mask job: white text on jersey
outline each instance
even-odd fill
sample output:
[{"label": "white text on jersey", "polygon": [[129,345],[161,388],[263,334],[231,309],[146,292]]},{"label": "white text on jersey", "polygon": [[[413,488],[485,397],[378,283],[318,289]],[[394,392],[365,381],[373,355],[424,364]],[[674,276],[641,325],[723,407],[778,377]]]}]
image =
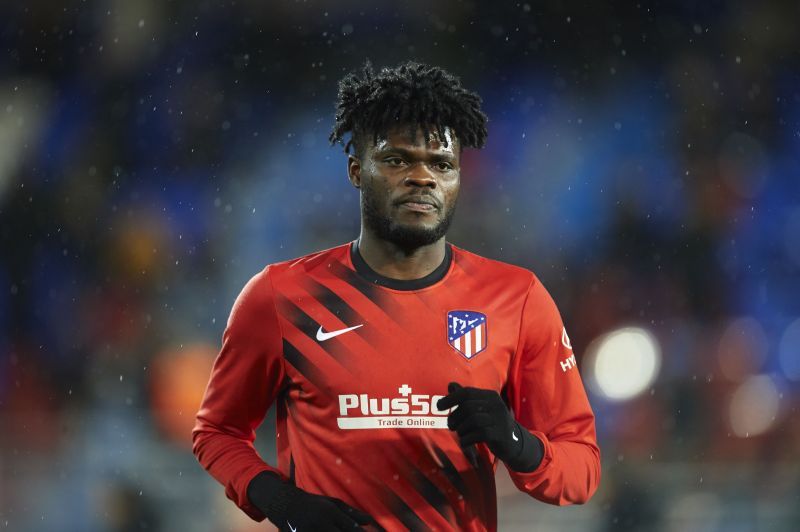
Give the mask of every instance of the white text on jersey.
[{"label": "white text on jersey", "polygon": [[340,416],[337,420],[339,428],[346,429],[392,428],[447,428],[447,414],[454,409],[440,410],[435,406],[437,402],[443,395],[411,394],[412,388],[405,384],[397,389],[401,397],[385,398],[379,398],[371,397],[367,394],[339,394],[339,401]]}]

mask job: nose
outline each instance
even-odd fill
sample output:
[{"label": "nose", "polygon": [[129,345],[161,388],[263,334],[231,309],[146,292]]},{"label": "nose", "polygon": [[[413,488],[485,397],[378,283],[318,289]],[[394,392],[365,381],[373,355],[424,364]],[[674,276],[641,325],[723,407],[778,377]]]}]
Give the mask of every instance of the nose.
[{"label": "nose", "polygon": [[437,184],[435,177],[431,169],[424,163],[418,163],[412,165],[404,180],[404,184],[414,186],[436,188]]}]

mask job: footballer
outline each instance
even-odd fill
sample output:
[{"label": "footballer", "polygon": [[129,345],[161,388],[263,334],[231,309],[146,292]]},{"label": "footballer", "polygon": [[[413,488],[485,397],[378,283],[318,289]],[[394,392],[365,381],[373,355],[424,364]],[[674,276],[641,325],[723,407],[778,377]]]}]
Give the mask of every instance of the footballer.
[{"label": "footballer", "polygon": [[[457,78],[440,68],[411,61],[376,71],[370,65],[341,79],[331,144],[343,143],[349,181],[360,193],[361,233],[352,242],[266,267],[250,279],[234,303],[192,433],[194,454],[205,469],[224,486],[227,497],[255,521],[269,520],[281,530],[497,530],[496,467],[503,464],[517,488],[536,500],[555,505],[582,504],[594,494],[601,476],[594,418],[559,311],[537,276],[530,270],[476,255],[445,240],[459,195],[461,151],[485,146],[488,122],[478,95],[465,89]],[[254,449],[255,432],[273,403],[277,409],[277,463],[266,463]]]}]

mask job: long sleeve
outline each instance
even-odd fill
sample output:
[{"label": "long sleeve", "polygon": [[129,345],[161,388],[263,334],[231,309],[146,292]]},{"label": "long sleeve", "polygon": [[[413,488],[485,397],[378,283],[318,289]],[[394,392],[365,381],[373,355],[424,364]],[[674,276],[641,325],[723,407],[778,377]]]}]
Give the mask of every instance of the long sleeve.
[{"label": "long sleeve", "polygon": [[541,501],[556,505],[579,504],[586,502],[596,490],[600,479],[600,456],[596,438],[594,416],[587,398],[565,328],[555,303],[538,279],[534,275],[523,310],[518,346],[511,365],[507,388],[508,400],[518,422],[543,442],[544,456],[537,469],[531,472],[518,472],[507,468],[514,483],[522,491]]},{"label": "long sleeve", "polygon": [[194,455],[205,469],[224,486],[226,496],[254,520],[263,521],[266,516],[247,499],[247,487],[252,478],[262,471],[271,471],[287,479],[278,469],[266,463],[258,454],[253,445],[256,436],[255,429],[262,423],[268,409],[278,394],[285,375],[280,328],[273,300],[268,267],[247,282],[233,305],[223,336],[222,348],[214,363],[192,434]]}]

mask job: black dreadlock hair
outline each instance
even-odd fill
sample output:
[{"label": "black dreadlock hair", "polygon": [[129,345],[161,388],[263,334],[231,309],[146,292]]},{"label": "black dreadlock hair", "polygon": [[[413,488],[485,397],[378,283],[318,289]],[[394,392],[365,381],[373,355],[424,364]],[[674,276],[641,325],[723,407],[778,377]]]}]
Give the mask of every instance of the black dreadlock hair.
[{"label": "black dreadlock hair", "polygon": [[[342,143],[346,154],[352,145],[357,152],[364,148],[367,134],[372,134],[373,143],[377,143],[378,135],[385,135],[388,130],[396,126],[408,127],[409,135],[415,143],[418,126],[427,139],[432,127],[446,147],[447,141],[443,131],[447,127],[453,129],[461,147],[483,148],[487,137],[487,116],[480,110],[481,98],[477,94],[463,88],[459,79],[441,68],[427,65],[408,60],[394,68],[384,67],[379,73],[375,73],[368,59],[362,70],[363,75],[359,78],[354,71],[340,80],[335,124],[329,138],[331,144]],[[350,139],[345,145],[342,137],[348,132],[352,133]]]}]

